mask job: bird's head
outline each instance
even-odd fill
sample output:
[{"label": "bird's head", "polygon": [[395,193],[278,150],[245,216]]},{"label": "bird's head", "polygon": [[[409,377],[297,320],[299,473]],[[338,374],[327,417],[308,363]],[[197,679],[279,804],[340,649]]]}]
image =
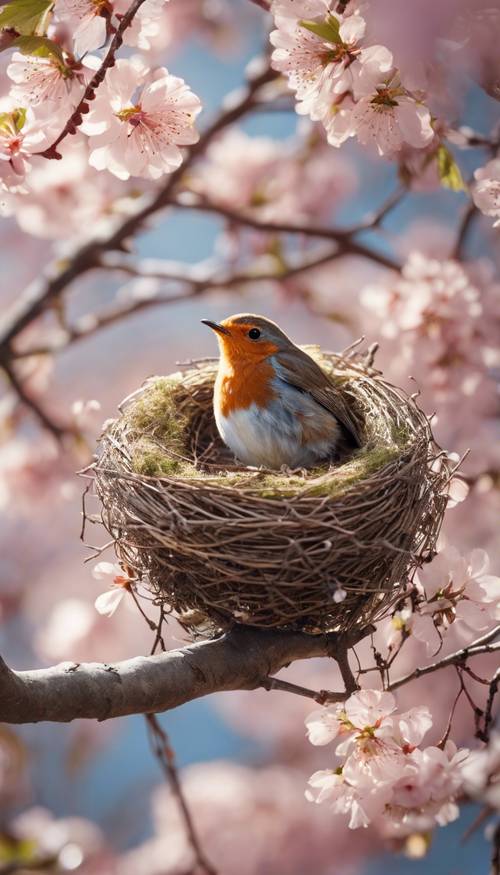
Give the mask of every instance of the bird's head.
[{"label": "bird's head", "polygon": [[234,362],[240,360],[252,360],[259,361],[282,350],[292,348],[293,344],[280,328],[273,322],[264,317],[251,314],[238,314],[228,317],[219,323],[206,319],[200,320],[216,333],[222,356]]}]

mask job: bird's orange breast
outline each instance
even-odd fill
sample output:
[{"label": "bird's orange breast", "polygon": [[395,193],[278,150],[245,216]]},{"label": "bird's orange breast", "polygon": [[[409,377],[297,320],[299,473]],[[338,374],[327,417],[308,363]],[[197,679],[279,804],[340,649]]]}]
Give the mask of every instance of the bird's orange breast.
[{"label": "bird's orange breast", "polygon": [[[249,408],[253,404],[264,407],[277,395],[273,384],[275,370],[268,358],[244,357],[240,355],[222,354],[214,391],[214,403],[217,410],[225,417],[237,410]],[[267,356],[275,351],[274,347],[267,352]]]}]

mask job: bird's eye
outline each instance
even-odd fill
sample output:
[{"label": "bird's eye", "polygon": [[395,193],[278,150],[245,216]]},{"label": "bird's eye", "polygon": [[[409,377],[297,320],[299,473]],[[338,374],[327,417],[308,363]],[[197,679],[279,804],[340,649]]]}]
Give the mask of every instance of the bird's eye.
[{"label": "bird's eye", "polygon": [[248,333],[249,338],[253,340],[258,340],[261,335],[261,331],[257,328],[251,328]]}]

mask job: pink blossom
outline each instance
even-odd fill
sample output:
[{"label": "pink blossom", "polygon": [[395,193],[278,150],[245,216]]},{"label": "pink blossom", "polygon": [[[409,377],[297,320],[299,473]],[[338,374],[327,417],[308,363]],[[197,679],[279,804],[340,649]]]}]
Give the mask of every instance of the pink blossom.
[{"label": "pink blossom", "polygon": [[358,139],[363,144],[374,147],[380,155],[392,155],[400,150],[405,142],[416,148],[424,148],[434,137],[429,110],[414,99],[398,89],[385,88],[379,90],[375,97],[364,97],[355,105],[353,118]]},{"label": "pink blossom", "polygon": [[[267,765],[257,769],[227,761],[214,761],[194,765],[182,770],[182,786],[202,847],[217,871],[231,875],[303,875],[307,872],[322,875],[332,872],[332,857],[342,860],[343,873],[355,873],[371,837],[360,836],[356,843],[340,825],[333,831],[331,814],[326,806],[313,807],[305,801],[302,793],[303,777],[300,771],[288,765]],[[158,787],[153,796],[154,835],[140,846],[127,852],[120,865],[120,875],[171,875],[193,871],[193,854],[174,795],[165,787]]]},{"label": "pink blossom", "polygon": [[336,746],[336,755],[345,759],[337,768],[315,772],[309,780],[305,798],[318,803],[327,802],[335,814],[350,814],[349,828],[366,827],[372,820],[383,821],[401,832],[416,818],[424,818],[428,826],[437,823],[442,825],[459,815],[454,800],[461,786],[460,765],[467,753],[448,742],[444,749],[418,747],[432,725],[432,717],[427,706],[417,706],[402,714],[397,714],[393,694],[376,690],[362,690],[352,695],[344,705],[313,713],[306,721],[310,741],[323,745],[343,734],[349,737]]},{"label": "pink blossom", "polygon": [[355,727],[361,730],[369,726],[374,727],[378,729],[384,719],[393,713],[396,708],[396,704],[394,696],[390,693],[377,690],[362,690],[354,694],[347,700],[345,707],[345,713],[350,723]]},{"label": "pink blossom", "polygon": [[207,151],[207,159],[194,174],[192,187],[214,203],[224,205],[231,209],[248,210],[265,220],[276,221],[283,220],[300,222],[310,217],[317,219],[330,217],[332,209],[355,189],[356,177],[352,164],[341,156],[334,156],[324,141],[317,142],[309,134],[310,125],[306,123],[300,131],[302,136],[281,142],[265,137],[251,137],[240,130],[230,130],[213,143]]},{"label": "pink blossom", "polygon": [[437,747],[429,747],[423,750],[417,748],[411,753],[408,771],[394,787],[394,793],[390,808],[389,817],[397,831],[412,831],[412,818],[417,817],[421,823],[424,818],[430,828],[434,823],[443,826],[457,818],[459,813],[458,807],[454,801],[462,786],[461,767],[469,752],[463,749],[458,751],[454,744],[448,740],[443,750]]},{"label": "pink blossom", "polygon": [[328,708],[313,712],[306,718],[307,736],[311,744],[321,746],[329,743],[336,738],[342,728],[342,723],[339,717],[338,708]]},{"label": "pink blossom", "polygon": [[181,164],[183,158],[179,147],[197,142],[198,134],[194,127],[194,120],[201,108],[200,100],[188,89],[183,80],[169,74],[166,68],[160,68],[153,73],[132,60],[118,60],[115,66],[108,72],[105,82],[98,92],[91,111],[81,126],[82,131],[95,138],[89,164],[99,170],[107,169],[120,179],[127,179],[132,175],[155,179],[173,170]]},{"label": "pink blossom", "polygon": [[500,812],[500,735],[497,731],[491,735],[488,745],[480,750],[472,751],[462,765],[461,769],[465,793],[470,797],[477,800]]},{"label": "pink blossom", "polygon": [[28,234],[60,240],[81,232],[83,227],[91,227],[95,230],[96,219],[105,211],[109,215],[114,193],[111,188],[119,183],[110,175],[106,181],[99,179],[96,171],[89,167],[87,141],[82,136],[64,140],[60,148],[62,158],[57,161],[49,161],[41,157],[35,157],[32,162],[32,168],[25,182],[25,192],[12,200],[11,206],[20,228]]},{"label": "pink blossom", "polygon": [[500,225],[500,158],[495,158],[474,172],[474,176],[476,181],[472,189],[472,195],[475,205],[486,215],[495,218],[494,227]]},{"label": "pink blossom", "polygon": [[418,579],[423,588],[427,601],[420,604],[419,609],[423,615],[418,627],[412,629],[413,633],[422,640],[433,635],[431,623],[442,632],[446,630],[450,624],[456,622],[463,634],[469,635],[487,629],[500,620],[500,577],[488,574],[489,558],[484,550],[476,549],[467,557],[462,556],[454,547],[445,547],[430,564],[420,569]]},{"label": "pink blossom", "polygon": [[30,169],[30,161],[34,153],[42,150],[48,143],[50,136],[50,124],[47,119],[41,119],[36,117],[31,109],[13,107],[11,99],[0,101],[0,190],[17,191],[22,190],[25,177]]},{"label": "pink blossom", "polygon": [[[124,37],[124,42],[126,45],[135,46],[142,50],[150,50],[156,39],[160,36],[163,23],[161,19],[167,0],[146,0],[139,9],[133,20],[131,25],[125,30]],[[126,0],[114,0],[113,7],[115,14],[119,16],[123,15],[129,7],[130,3]]]},{"label": "pink blossom", "polygon": [[111,6],[108,0],[57,0],[55,7],[55,15],[68,26],[73,38],[75,52],[79,57],[104,45],[107,35],[107,22]]},{"label": "pink blossom", "polygon": [[90,70],[94,69],[99,63],[98,59],[89,56],[81,63],[64,61],[53,56],[47,57],[32,55],[26,55],[15,52],[7,69],[7,74],[14,83],[10,93],[12,97],[23,105],[35,106],[50,101],[61,106],[67,104],[75,106],[81,95]]},{"label": "pink blossom", "polygon": [[[423,391],[422,406],[438,405],[438,418],[432,425],[442,445],[451,442],[456,449],[469,447],[475,442],[483,418],[494,416],[497,403],[493,370],[498,360],[495,330],[498,306],[498,287],[492,280],[491,273],[481,264],[464,265],[452,260],[433,259],[419,252],[412,252],[399,277],[377,285],[370,285],[361,291],[361,303],[377,316],[377,330],[393,343],[390,350],[391,376],[397,380],[410,374],[418,378],[418,385]],[[486,465],[493,458],[495,442],[490,439],[485,457]],[[456,484],[450,485],[450,498],[456,499]],[[461,416],[457,420],[457,405],[460,405]]]},{"label": "pink blossom", "polygon": [[95,601],[95,607],[98,613],[108,617],[113,615],[130,587],[131,579],[123,570],[121,566],[116,563],[103,561],[96,564],[92,572],[92,576],[98,580],[102,580],[112,576],[112,589],[104,592],[97,597]]},{"label": "pink blossom", "polygon": [[361,47],[366,28],[364,18],[355,9],[354,14],[345,16],[333,12],[331,3],[321,1],[298,5],[290,0],[275,0],[272,7],[277,28],[269,37],[275,47],[272,57],[274,67],[287,75],[289,85],[296,93],[302,104],[297,107],[298,112],[308,114],[316,120],[329,115],[330,109],[338,97],[352,92],[356,98],[372,91],[383,81],[392,67],[392,54],[383,46]]},{"label": "pink blossom", "polygon": [[364,49],[359,45],[365,34],[366,27],[364,19],[358,12],[346,17],[332,12],[331,4],[321,2],[310,4],[309,13],[302,15],[295,3],[284,3],[279,0],[272,5],[277,27],[270,36],[275,49],[272,57],[275,68],[288,75],[290,87],[297,92],[298,99],[307,97],[313,89],[320,98],[323,91],[325,95],[341,94],[352,89],[356,96],[367,88],[371,90],[378,84],[382,75],[392,68],[392,55],[382,46],[374,46]]}]

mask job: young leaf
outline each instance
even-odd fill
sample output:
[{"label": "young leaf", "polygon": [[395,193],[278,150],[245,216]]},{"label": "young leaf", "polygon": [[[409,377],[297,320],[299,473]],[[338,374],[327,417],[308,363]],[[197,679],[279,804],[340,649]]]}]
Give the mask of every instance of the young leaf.
[{"label": "young leaf", "polygon": [[438,171],[442,186],[455,191],[465,190],[464,182],[460,170],[451,153],[442,143],[438,148],[436,156]]},{"label": "young leaf", "polygon": [[340,23],[334,16],[330,15],[324,22],[317,22],[313,20],[300,20],[300,25],[322,39],[332,43],[338,44],[341,43],[339,32]]},{"label": "young leaf", "polygon": [[64,65],[64,58],[61,46],[46,37],[36,36],[19,36],[14,41],[12,45],[16,47],[22,54],[40,57],[53,57]]},{"label": "young leaf", "polygon": [[18,34],[27,36],[36,35],[43,35],[47,27],[49,13],[53,6],[54,0],[12,0],[0,10],[0,29],[8,28],[15,30]]}]

